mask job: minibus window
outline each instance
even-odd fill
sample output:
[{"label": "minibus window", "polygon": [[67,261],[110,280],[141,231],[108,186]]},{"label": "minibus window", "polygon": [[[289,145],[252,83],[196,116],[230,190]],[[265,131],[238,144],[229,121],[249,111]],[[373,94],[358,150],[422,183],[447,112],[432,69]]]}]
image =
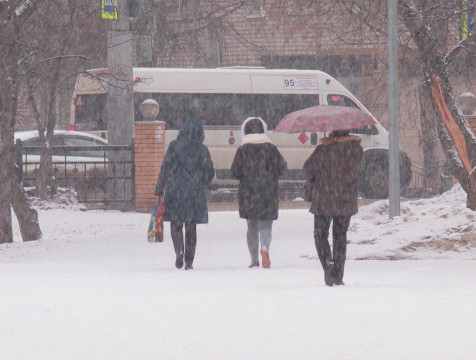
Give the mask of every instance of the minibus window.
[{"label": "minibus window", "polygon": [[272,130],[282,117],[289,113],[305,108],[319,105],[319,98],[318,94],[306,95],[308,94],[259,94],[254,96],[253,102],[254,110],[254,116],[260,116],[268,123],[268,130]]},{"label": "minibus window", "polygon": [[319,105],[319,98],[317,94],[310,95],[304,94],[207,94],[140,94],[136,93],[134,101],[135,121],[143,120],[139,112],[140,104],[147,99],[153,99],[159,103],[160,109],[158,120],[165,121],[167,130],[178,130],[183,122],[190,117],[202,120],[204,125],[211,126],[240,126],[244,119],[251,116],[259,116],[267,121],[269,130],[273,129],[276,123],[286,114],[303,108]]},{"label": "minibus window", "polygon": [[352,100],[345,96],[340,94],[331,94],[327,96],[327,101],[328,105],[342,106],[346,107],[359,108]]}]

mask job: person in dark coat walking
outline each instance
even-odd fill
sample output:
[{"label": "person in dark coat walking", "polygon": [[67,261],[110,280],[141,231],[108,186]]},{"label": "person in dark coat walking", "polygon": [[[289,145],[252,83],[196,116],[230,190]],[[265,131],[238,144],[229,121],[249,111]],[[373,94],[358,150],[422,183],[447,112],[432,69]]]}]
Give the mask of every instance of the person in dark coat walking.
[{"label": "person in dark coat walking", "polygon": [[[158,197],[165,196],[165,206],[164,221],[171,221],[171,234],[176,255],[175,267],[181,269],[185,260],[185,270],[193,269],[197,238],[196,229],[196,224],[208,223],[208,213],[206,191],[214,176],[215,172],[208,148],[203,144],[204,132],[201,122],[197,120],[187,120],[181,127],[177,139],[171,142],[167,150],[158,179],[155,192]],[[184,252],[183,227],[185,223],[185,250]]]},{"label": "person in dark coat walking", "polygon": [[287,164],[275,145],[271,143],[266,131],[267,127],[263,119],[254,117],[246,119],[242,125],[242,145],[238,148],[232,163],[231,170],[233,176],[239,180],[238,196],[239,202],[239,214],[241,218],[247,219],[247,241],[251,259],[250,268],[259,267],[259,256],[258,251],[261,242],[261,248],[262,265],[265,269],[270,267],[269,249],[272,237],[272,222],[278,218],[279,201],[278,178],[286,171]]},{"label": "person in dark coat walking", "polygon": [[[318,145],[311,156],[305,162],[303,170],[308,181],[315,181],[315,193],[310,210],[314,215],[314,235],[316,249],[325,274],[325,282],[327,286],[344,285],[343,280],[347,241],[347,233],[351,216],[358,212],[358,181],[359,169],[363,154],[360,137],[349,135],[349,131],[333,131],[328,138],[321,139],[322,144]],[[333,255],[328,241],[330,222],[333,221]]]}]

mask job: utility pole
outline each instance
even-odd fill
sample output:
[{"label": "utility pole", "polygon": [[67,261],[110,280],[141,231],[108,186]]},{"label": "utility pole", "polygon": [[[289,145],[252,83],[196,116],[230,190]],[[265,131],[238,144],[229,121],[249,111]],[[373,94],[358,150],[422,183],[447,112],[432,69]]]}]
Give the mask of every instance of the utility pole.
[{"label": "utility pole", "polygon": [[107,52],[108,82],[108,143],[114,145],[130,145],[133,137],[133,119],[134,121],[132,90],[133,90],[133,75],[132,52],[133,35],[130,29],[129,8],[127,0],[116,0],[115,7],[117,11],[117,19],[110,20],[111,25],[107,35]]},{"label": "utility pole", "polygon": [[[108,77],[107,117],[108,141],[109,145],[131,145],[133,138],[134,111],[133,104],[133,74],[132,51],[133,35],[130,29],[129,6],[129,0],[103,0],[103,14],[103,18],[110,22],[110,28],[107,33],[107,57]],[[132,198],[132,168],[130,164],[131,156],[131,151],[108,151],[108,172],[107,197],[110,208],[122,209]],[[106,5],[114,11],[108,18],[104,16]]]},{"label": "utility pole", "polygon": [[388,0],[388,51],[387,55],[388,59],[388,98],[389,138],[389,217],[400,216],[400,176],[399,159],[400,155],[399,144],[399,104],[398,81],[398,0]]}]

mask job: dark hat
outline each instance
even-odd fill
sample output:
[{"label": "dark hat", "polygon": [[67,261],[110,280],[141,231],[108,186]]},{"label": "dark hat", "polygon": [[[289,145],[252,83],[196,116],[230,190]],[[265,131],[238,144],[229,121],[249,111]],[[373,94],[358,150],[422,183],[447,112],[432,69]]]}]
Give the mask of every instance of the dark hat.
[{"label": "dark hat", "polygon": [[341,137],[349,135],[350,131],[351,130],[334,130],[328,135],[331,137]]},{"label": "dark hat", "polygon": [[245,135],[252,134],[257,134],[264,133],[264,128],[262,123],[260,119],[256,118],[249,120],[246,124],[244,130]]}]

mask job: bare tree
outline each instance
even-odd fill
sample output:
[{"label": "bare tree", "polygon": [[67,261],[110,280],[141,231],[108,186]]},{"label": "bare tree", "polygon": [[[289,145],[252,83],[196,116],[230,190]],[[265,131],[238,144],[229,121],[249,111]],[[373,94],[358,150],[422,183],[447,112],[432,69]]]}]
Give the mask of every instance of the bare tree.
[{"label": "bare tree", "polygon": [[[15,166],[14,145],[14,133],[16,121],[20,118],[19,108],[24,106],[26,98],[37,124],[40,136],[47,140],[41,162],[38,194],[45,198],[48,182],[52,175],[51,162],[52,135],[58,119],[57,104],[59,97],[68,88],[63,84],[68,84],[72,92],[71,79],[86,67],[85,60],[101,57],[104,52],[104,42],[100,38],[101,30],[104,25],[98,22],[100,18],[100,9],[99,4],[92,6],[89,0],[55,0],[51,1],[27,0],[0,1],[0,128],[1,136],[0,169],[0,242],[12,242],[11,219],[11,206],[18,219],[23,240],[35,240],[41,237],[37,213],[32,207],[19,181],[19,169]],[[84,25],[94,23],[94,28]],[[95,41],[96,35],[99,40]]]},{"label": "bare tree", "polygon": [[169,66],[178,57],[183,57],[183,54],[189,54],[194,66],[200,67],[221,66],[222,62],[218,48],[214,54],[209,54],[209,49],[213,49],[214,45],[209,42],[216,44],[221,41],[221,35],[224,31],[229,33],[234,31],[233,26],[226,20],[232,15],[256,0],[185,0],[181,1],[169,0],[153,0],[141,3],[140,12],[134,23],[135,31],[140,34],[147,34],[152,36],[152,66]]},{"label": "bare tree", "polygon": [[[52,161],[53,134],[60,114],[58,110],[62,92],[67,89],[65,82],[82,71],[87,63],[104,49],[104,39],[101,43],[100,37],[104,32],[104,24],[96,23],[100,13],[99,4],[91,6],[88,1],[80,0],[58,0],[42,3],[35,15],[25,27],[25,32],[30,33],[28,55],[23,64],[24,77],[23,86],[27,89],[29,104],[37,125],[40,139],[44,140],[44,145],[40,158],[39,170],[36,176],[36,196],[42,199],[46,199],[50,182],[54,180]],[[93,22],[96,30],[91,34],[84,25]]]},{"label": "bare tree", "polygon": [[[431,26],[424,16],[425,4],[419,4],[414,0],[400,0],[399,5],[400,15],[416,45],[422,61],[429,75],[429,89],[432,102],[439,120],[439,133],[443,147],[452,167],[454,175],[468,194],[468,201],[467,206],[476,211],[476,174],[474,170],[470,176],[471,171],[476,165],[476,138],[469,127],[453,94],[453,89],[450,82],[446,59],[443,54]],[[462,135],[464,144],[458,144],[454,131],[448,131],[446,126],[442,126],[443,121],[454,121]],[[466,160],[457,145],[465,146]]]},{"label": "bare tree", "polygon": [[38,1],[9,1],[0,3],[0,130],[1,134],[0,167],[0,215],[0,243],[13,242],[10,206],[12,206],[18,219],[23,240],[38,240],[41,236],[41,231],[39,226],[37,213],[31,206],[19,181],[18,169],[16,168],[14,152],[14,128],[16,116],[21,73],[18,65],[24,58],[24,49],[27,45],[21,35],[23,25],[27,23],[36,10]]}]

